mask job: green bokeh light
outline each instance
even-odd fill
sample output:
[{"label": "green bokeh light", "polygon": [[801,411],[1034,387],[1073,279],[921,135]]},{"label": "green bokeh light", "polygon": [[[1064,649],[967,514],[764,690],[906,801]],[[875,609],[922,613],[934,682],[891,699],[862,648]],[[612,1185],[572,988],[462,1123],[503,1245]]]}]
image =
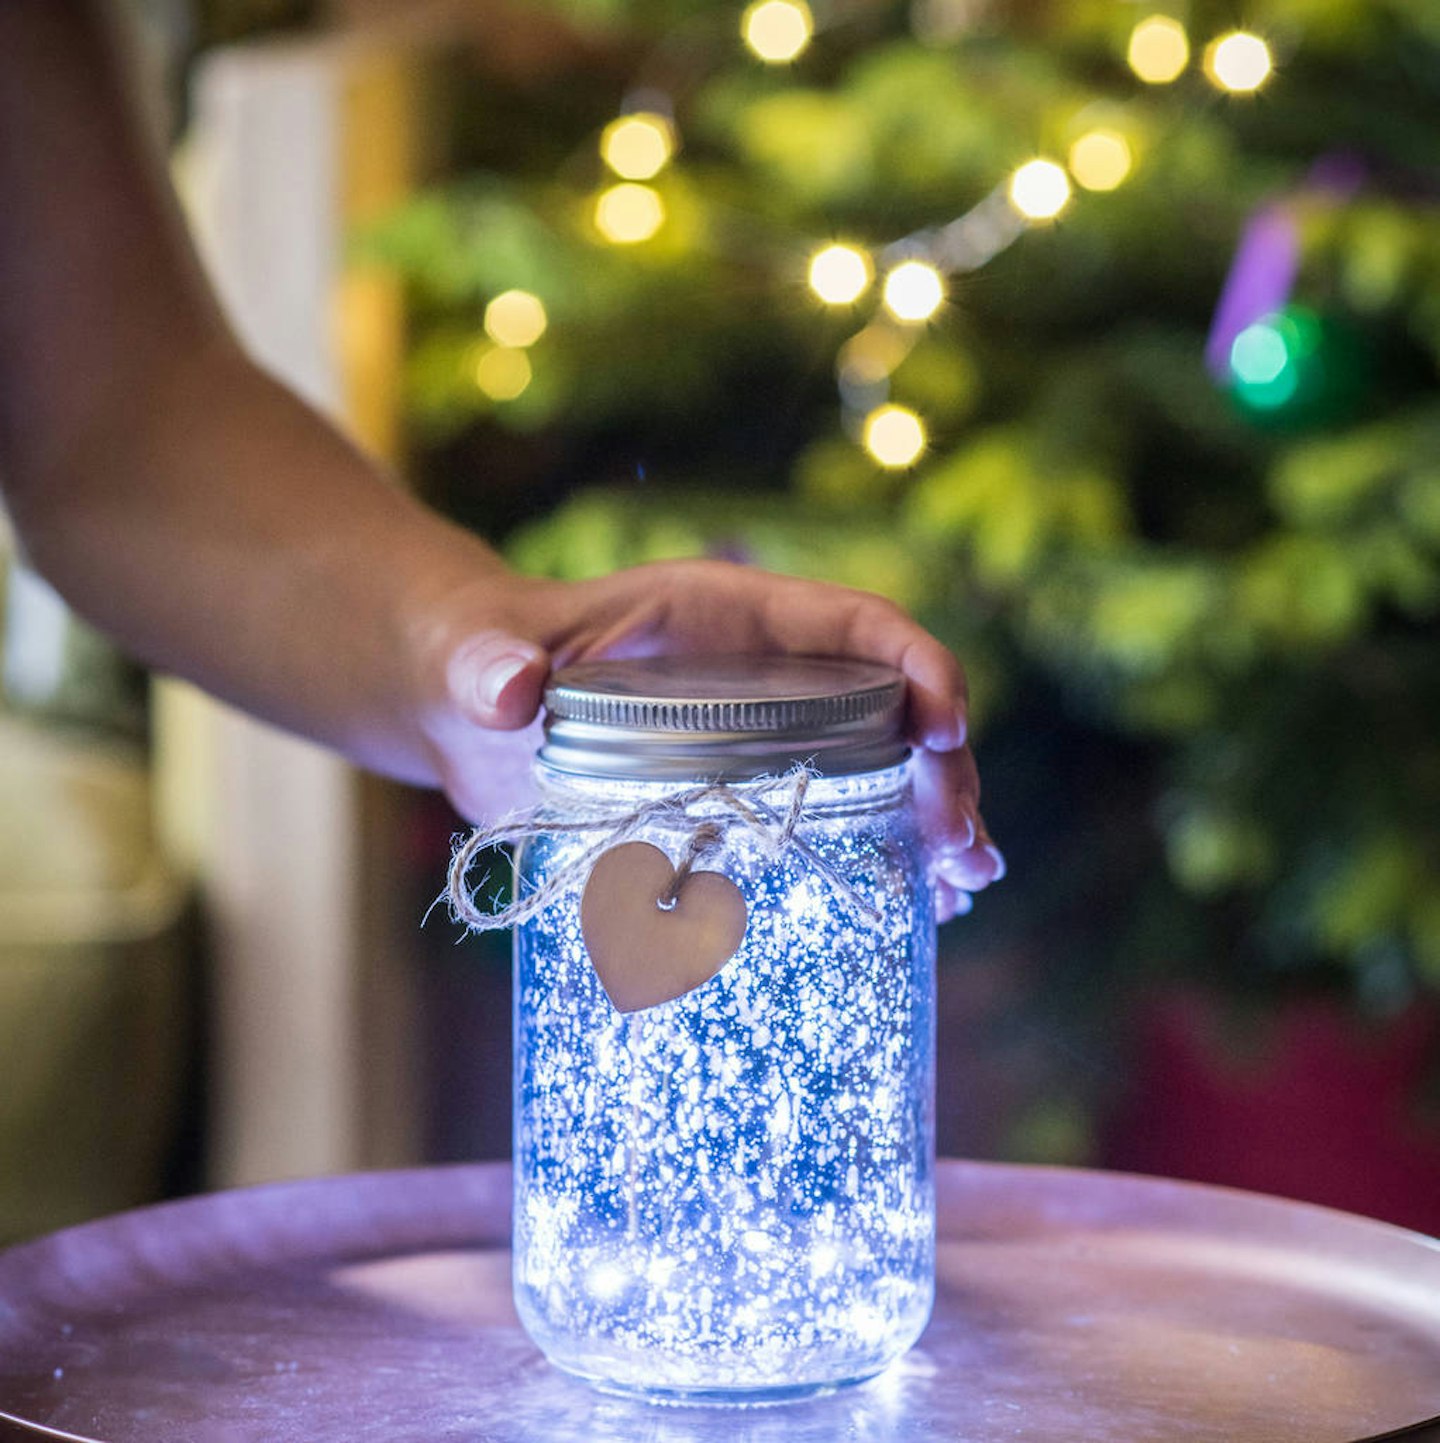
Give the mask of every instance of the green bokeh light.
[{"label": "green bokeh light", "polygon": [[1274,411],[1294,400],[1304,380],[1315,381],[1316,355],[1320,341],[1318,320],[1307,311],[1288,309],[1260,319],[1239,333],[1232,344],[1229,361],[1236,397],[1247,406],[1262,411]]},{"label": "green bokeh light", "polygon": [[1284,338],[1272,323],[1262,322],[1248,327],[1237,336],[1232,346],[1230,358],[1231,369],[1237,381],[1246,385],[1268,385],[1276,381],[1289,363],[1290,357]]}]

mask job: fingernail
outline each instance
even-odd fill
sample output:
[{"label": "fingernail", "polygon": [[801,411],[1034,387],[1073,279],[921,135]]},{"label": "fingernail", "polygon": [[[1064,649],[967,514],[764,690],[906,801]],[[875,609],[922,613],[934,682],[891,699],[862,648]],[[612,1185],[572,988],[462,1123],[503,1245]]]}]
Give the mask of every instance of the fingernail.
[{"label": "fingernail", "polygon": [[957,750],[963,746],[967,735],[967,725],[964,713],[956,713],[953,719],[933,728],[926,734],[925,745],[928,750],[942,752]]},{"label": "fingernail", "polygon": [[1004,857],[1000,850],[992,843],[984,843],[983,849],[993,862],[995,870],[993,880],[997,882],[1003,879],[1007,872],[1007,865]]},{"label": "fingernail", "polygon": [[953,897],[953,916],[962,916],[967,915],[973,910],[974,902],[972,895],[966,890],[955,890]]},{"label": "fingernail", "polygon": [[965,854],[937,854],[933,864],[935,873],[951,886],[959,888],[968,888],[976,885],[977,875],[974,869],[966,860]]},{"label": "fingernail", "polygon": [[497,706],[505,689],[522,671],[532,664],[533,658],[522,654],[508,654],[491,663],[482,674],[477,687],[477,700],[482,708],[493,708]]}]

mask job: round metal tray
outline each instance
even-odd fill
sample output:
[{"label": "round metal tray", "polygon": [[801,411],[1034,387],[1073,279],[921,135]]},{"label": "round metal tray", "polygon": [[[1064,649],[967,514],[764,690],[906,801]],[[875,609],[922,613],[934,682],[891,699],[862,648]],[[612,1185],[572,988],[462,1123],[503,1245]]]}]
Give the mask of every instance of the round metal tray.
[{"label": "round metal tray", "polygon": [[1440,1440],[1440,1243],[1346,1214],[1225,1190],[1118,1175],[947,1162],[939,1165],[940,1241],[936,1315],[918,1347],[877,1380],[824,1398],[764,1408],[661,1407],[602,1395],[550,1368],[519,1329],[509,1300],[509,1169],[498,1163],[284,1184],[167,1204],[65,1231],[0,1255],[0,1438],[54,1437],[120,1443],[266,1443],[572,1440],[599,1443],[835,1443],[839,1440],[1045,1440],[1057,1443],[1351,1443],[1397,1432]]}]

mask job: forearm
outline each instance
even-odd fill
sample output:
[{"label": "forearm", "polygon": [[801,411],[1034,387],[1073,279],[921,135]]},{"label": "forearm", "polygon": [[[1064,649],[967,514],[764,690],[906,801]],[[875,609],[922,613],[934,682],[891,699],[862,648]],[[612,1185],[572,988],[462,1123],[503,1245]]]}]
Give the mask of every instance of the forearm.
[{"label": "forearm", "polygon": [[424,712],[424,628],[434,628],[447,589],[479,588],[500,568],[492,553],[407,500],[313,413],[245,361],[230,338],[201,276],[153,148],[139,130],[102,6],[83,0],[4,0],[0,5],[0,479],[27,553],[74,606],[149,663],[181,674],[266,717],[341,747],[356,758],[421,781],[436,775],[415,719]]},{"label": "forearm", "polygon": [[75,433],[60,460],[13,489],[12,511],[33,562],[78,610],[148,663],[180,674],[261,716],[337,747],[367,765],[420,782],[437,780],[423,713],[441,679],[448,618],[474,615],[487,590],[498,614],[514,589],[498,559],[483,544],[420,508],[318,417],[221,339],[190,350],[140,375]]},{"label": "forearm", "polygon": [[6,0],[0,7],[0,469],[13,487],[51,464],[92,411],[106,406],[167,357],[223,333],[223,326],[185,234],[159,156],[128,101],[124,68],[102,5],[84,0]]}]

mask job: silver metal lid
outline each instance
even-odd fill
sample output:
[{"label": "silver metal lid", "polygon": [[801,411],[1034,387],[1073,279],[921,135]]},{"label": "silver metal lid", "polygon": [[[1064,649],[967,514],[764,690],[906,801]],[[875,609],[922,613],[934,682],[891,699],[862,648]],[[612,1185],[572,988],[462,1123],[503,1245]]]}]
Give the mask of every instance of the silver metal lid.
[{"label": "silver metal lid", "polygon": [[896,765],[909,754],[903,738],[904,678],[891,668],[873,663],[829,658],[756,655],[710,655],[661,657],[579,663],[555,673],[546,691],[546,738],[539,755],[547,766],[569,774],[628,779],[747,779],[784,769],[798,761],[809,762],[823,775],[844,775]]}]

